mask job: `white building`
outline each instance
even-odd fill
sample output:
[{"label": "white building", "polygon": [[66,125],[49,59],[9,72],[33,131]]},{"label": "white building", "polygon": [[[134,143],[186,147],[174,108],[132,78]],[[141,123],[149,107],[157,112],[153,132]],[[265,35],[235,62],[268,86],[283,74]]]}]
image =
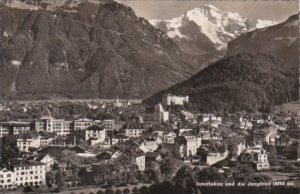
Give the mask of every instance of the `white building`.
[{"label": "white building", "polygon": [[2,137],[10,133],[14,134],[14,135],[27,132],[31,130],[31,124],[30,122],[16,121],[13,121],[9,122],[0,122],[0,137]]},{"label": "white building", "polygon": [[164,106],[177,105],[185,105],[183,104],[189,102],[189,96],[179,96],[175,95],[167,94],[162,97],[162,103]]},{"label": "white building", "polygon": [[263,149],[261,145],[256,145],[258,146],[255,146],[248,148],[241,154],[240,159],[243,162],[251,162],[256,169],[257,171],[268,170],[270,167],[266,150]]},{"label": "white building", "polygon": [[44,185],[46,180],[46,165],[43,163],[37,161],[31,160],[27,160],[20,158],[9,159],[4,165],[6,167],[4,168],[0,171],[0,187],[5,188],[12,188],[18,186],[27,186]]},{"label": "white building", "polygon": [[95,142],[93,143],[100,143],[104,142],[104,141],[106,137],[106,130],[104,128],[97,125],[95,125],[88,127],[85,131],[85,139],[86,141],[90,139],[91,139]]},{"label": "white building", "polygon": [[175,144],[182,146],[183,144],[182,150],[181,148],[180,153],[181,157],[188,157],[196,155],[197,151],[197,147],[198,149],[201,145],[201,137],[198,137],[194,135],[184,134],[183,136],[179,136],[175,138]]},{"label": "white building", "polygon": [[39,156],[36,160],[40,162],[45,164],[46,166],[46,172],[51,171],[52,168],[54,163],[55,163],[55,158],[52,156],[48,154],[39,154]]},{"label": "white building", "polygon": [[21,152],[30,152],[29,148],[34,148],[36,149],[41,146],[40,141],[40,135],[35,131],[30,131],[30,132],[18,134],[16,137],[17,137],[17,146]]},{"label": "white building", "polygon": [[135,123],[133,124],[127,124],[125,127],[125,136],[128,137],[133,138],[140,137],[145,131],[145,126],[143,124]]},{"label": "white building", "polygon": [[77,119],[79,120],[75,120],[74,123],[74,131],[83,130],[87,129],[88,127],[94,125],[94,121],[90,119]]},{"label": "white building", "polygon": [[54,119],[51,114],[51,113],[47,107],[45,107],[41,118],[35,121],[35,127],[36,131],[40,131],[44,130],[48,132],[54,132],[58,135],[61,136],[65,136],[69,134],[70,134],[71,127],[73,123],[72,121],[68,121],[61,119]]}]

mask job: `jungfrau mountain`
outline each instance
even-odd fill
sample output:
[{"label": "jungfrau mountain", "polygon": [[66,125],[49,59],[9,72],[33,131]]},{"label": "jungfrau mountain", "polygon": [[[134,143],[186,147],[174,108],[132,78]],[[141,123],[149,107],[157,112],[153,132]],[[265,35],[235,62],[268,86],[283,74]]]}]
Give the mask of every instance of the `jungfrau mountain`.
[{"label": "jungfrau mountain", "polygon": [[209,52],[220,53],[224,53],[227,47],[227,43],[236,38],[243,33],[256,29],[265,27],[276,24],[274,21],[262,20],[259,19],[253,20],[244,17],[237,13],[227,12],[222,11],[212,5],[204,5],[202,6],[185,12],[185,13],[178,17],[167,20],[159,20],[155,19],[150,21],[151,24],[167,33],[168,36],[176,41],[183,51],[190,53],[203,53]]}]

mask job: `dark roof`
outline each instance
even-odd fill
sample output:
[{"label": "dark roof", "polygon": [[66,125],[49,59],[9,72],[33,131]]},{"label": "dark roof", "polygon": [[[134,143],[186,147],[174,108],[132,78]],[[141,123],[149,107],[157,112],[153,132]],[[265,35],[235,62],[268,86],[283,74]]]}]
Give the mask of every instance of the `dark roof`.
[{"label": "dark roof", "polygon": [[48,155],[53,158],[55,158],[49,154],[43,153],[39,153],[38,158],[37,156],[36,161],[41,161],[44,157]]},{"label": "dark roof", "polygon": [[127,129],[145,129],[145,125],[141,123],[131,123],[129,124],[128,124],[124,127]]},{"label": "dark roof", "polygon": [[49,154],[52,156],[57,160],[60,160],[62,156],[62,152],[66,150],[70,150],[70,149],[66,147],[56,146],[49,146],[47,147],[46,147],[38,151],[39,155],[40,153]]},{"label": "dark roof", "polygon": [[39,131],[39,135],[46,139],[51,138],[55,138],[56,137],[56,133],[54,132]]},{"label": "dark roof", "polygon": [[18,134],[17,136],[16,134],[17,139],[21,139],[25,140],[30,139],[37,139],[39,137],[39,133],[36,131],[29,131],[27,132]]},{"label": "dark roof", "polygon": [[71,148],[71,150],[76,152],[77,153],[85,153],[85,149],[86,150],[83,146],[78,145],[76,146]]},{"label": "dark roof", "polygon": [[98,131],[104,130],[105,129],[101,126],[97,125],[93,125],[89,127],[85,130]]},{"label": "dark roof", "polygon": [[32,160],[28,160],[21,158],[13,158],[8,160],[7,160],[5,164],[3,165],[5,166],[9,168],[9,167],[30,166],[44,165],[45,164],[38,161]]}]

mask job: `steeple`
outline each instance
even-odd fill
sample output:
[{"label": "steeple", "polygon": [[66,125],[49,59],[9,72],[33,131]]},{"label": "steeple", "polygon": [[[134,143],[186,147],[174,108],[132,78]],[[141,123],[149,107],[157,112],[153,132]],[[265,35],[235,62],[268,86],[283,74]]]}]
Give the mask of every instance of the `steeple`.
[{"label": "steeple", "polygon": [[40,119],[44,120],[48,120],[53,119],[53,118],[50,111],[47,106],[46,104],[43,108],[42,115],[41,113],[41,118]]}]

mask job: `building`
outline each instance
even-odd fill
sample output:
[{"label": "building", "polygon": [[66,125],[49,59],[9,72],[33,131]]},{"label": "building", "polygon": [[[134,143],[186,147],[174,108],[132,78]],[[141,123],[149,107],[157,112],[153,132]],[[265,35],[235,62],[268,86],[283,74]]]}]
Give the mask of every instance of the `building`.
[{"label": "building", "polygon": [[0,122],[0,137],[2,137],[10,133],[15,135],[20,133],[24,133],[30,131],[32,127],[31,122],[11,121],[13,122]]},{"label": "building", "polygon": [[257,171],[268,170],[270,167],[268,159],[268,154],[267,156],[266,150],[263,149],[262,146],[258,145],[257,146],[251,147],[245,150],[239,157],[239,161],[242,163],[248,163],[253,165],[253,166]]},{"label": "building", "polygon": [[52,168],[54,163],[56,162],[54,161],[56,161],[54,157],[48,154],[43,154],[41,153],[36,159],[36,161],[38,161],[46,165],[46,172],[51,171]]},{"label": "building", "polygon": [[112,119],[105,119],[107,120],[103,120],[102,125],[106,131],[107,133],[107,131],[111,131],[115,130],[115,121]]},{"label": "building", "polygon": [[32,131],[24,133],[23,133],[16,135],[17,139],[17,145],[20,151],[23,152],[30,152],[30,148],[36,149],[40,147],[40,137],[38,132],[36,131]]},{"label": "building", "polygon": [[39,119],[35,121],[35,130],[37,131],[41,131],[43,130],[49,132],[54,132],[58,135],[61,136],[65,136],[69,134],[72,128],[73,122],[71,121],[67,121],[63,119],[54,119],[51,114],[51,113],[47,107],[45,107],[42,113],[42,117]]},{"label": "building", "polygon": [[147,124],[161,124],[163,122],[169,121],[169,112],[164,110],[163,106],[160,104],[156,104],[154,107],[146,108],[144,118],[144,122]]},{"label": "building", "polygon": [[257,129],[253,131],[253,142],[260,144],[265,143],[269,144],[270,143],[270,139],[271,135],[269,128],[265,128],[263,129]]},{"label": "building", "polygon": [[12,158],[14,159],[10,159],[3,165],[4,167],[0,172],[0,185],[2,188],[6,188],[20,186],[27,186],[44,185],[46,181],[46,165],[43,163],[33,160],[28,160],[21,158]]},{"label": "building", "polygon": [[188,103],[189,101],[189,96],[180,96],[168,94],[164,94],[166,95],[163,95],[162,99],[162,103],[164,106],[179,105],[184,105],[184,103]]},{"label": "building", "polygon": [[[91,139],[94,141],[94,144],[97,142],[97,143],[104,142],[104,141],[106,137],[106,131],[102,126],[95,125],[88,127],[85,131],[85,140],[87,141]],[[95,143],[94,139],[95,140],[97,141]]]},{"label": "building", "polygon": [[292,144],[292,138],[290,138],[287,134],[283,132],[284,133],[282,133],[276,138],[275,143],[276,146],[284,147],[289,146]]},{"label": "building", "polygon": [[[186,134],[183,136],[179,136],[174,139],[175,144],[179,145],[182,149],[180,149],[180,156],[183,157],[190,157],[196,155],[197,149],[198,148],[201,146],[201,138],[194,135],[190,135]],[[182,146],[184,147],[181,147]]]},{"label": "building", "polygon": [[74,131],[83,130],[84,130],[93,125],[94,125],[95,122],[93,120],[87,119],[77,119],[79,120],[75,120],[74,123]]},{"label": "building", "polygon": [[144,124],[138,123],[131,123],[133,124],[129,124],[125,125],[125,130],[124,128],[125,134],[125,136],[131,138],[135,138],[139,137],[146,131],[145,126]]}]

